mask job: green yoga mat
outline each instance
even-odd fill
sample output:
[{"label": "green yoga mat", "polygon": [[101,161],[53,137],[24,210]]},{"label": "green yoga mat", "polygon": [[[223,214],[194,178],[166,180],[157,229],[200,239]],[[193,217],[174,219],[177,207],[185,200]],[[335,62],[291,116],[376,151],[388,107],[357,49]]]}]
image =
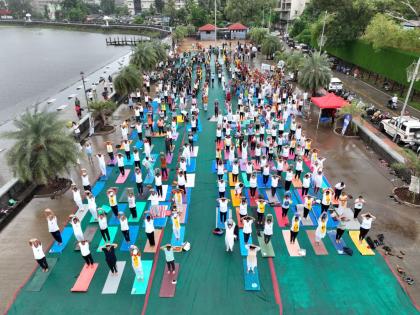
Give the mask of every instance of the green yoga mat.
[{"label": "green yoga mat", "polygon": [[[110,243],[114,243],[113,242],[118,231],[118,227],[112,226],[111,227],[109,226],[108,228],[110,236]],[[105,244],[105,242],[103,238],[102,237],[98,247],[97,252],[101,252],[101,246],[102,248]]]},{"label": "green yoga mat", "polygon": [[140,220],[145,208],[147,204],[147,202],[146,202],[140,201],[142,202],[136,202],[137,218],[134,219],[131,214],[128,220],[128,222],[133,223],[138,223]]},{"label": "green yoga mat", "polygon": [[265,244],[264,240],[264,236],[258,236],[258,239],[259,245],[261,249],[261,253],[262,257],[266,258],[271,257],[275,257],[275,255],[273,247],[271,241],[267,244]]},{"label": "green yoga mat", "polygon": [[47,258],[47,260],[49,267],[49,271],[47,272],[43,272],[40,267],[38,268],[37,269],[32,279],[28,284],[25,289],[27,291],[33,291],[31,292],[37,291],[41,291],[44,284],[51,273],[58,259],[56,258]]}]

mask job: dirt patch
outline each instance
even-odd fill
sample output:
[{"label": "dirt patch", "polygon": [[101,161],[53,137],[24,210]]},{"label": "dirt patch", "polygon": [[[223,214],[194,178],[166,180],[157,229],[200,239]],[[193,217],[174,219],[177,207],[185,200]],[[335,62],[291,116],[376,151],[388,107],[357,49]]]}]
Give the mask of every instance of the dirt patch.
[{"label": "dirt patch", "polygon": [[[347,137],[358,137],[358,134],[354,132],[352,128],[347,128],[345,133],[344,136]],[[337,134],[341,135],[342,131],[342,127],[338,127],[334,129]]]},{"label": "dirt patch", "polygon": [[95,132],[94,135],[107,135],[113,133],[115,131],[115,127],[111,125],[104,125],[106,126],[102,126],[95,128]]},{"label": "dirt patch", "polygon": [[70,188],[71,184],[71,180],[64,178],[59,178],[51,184],[49,185],[41,185],[36,188],[34,192],[34,198],[50,197],[54,198],[53,197],[61,195],[64,193]]},{"label": "dirt patch", "polygon": [[398,198],[396,199],[407,204],[410,204],[416,206],[416,207],[420,207],[420,194],[415,195],[408,190],[408,187],[398,187],[394,189],[394,195]]},{"label": "dirt patch", "polygon": [[415,221],[411,220],[410,220],[402,224],[399,222],[395,221],[391,221],[385,222],[383,226],[384,226],[385,230],[391,231],[397,234],[405,237],[413,241],[417,239],[418,233],[418,229]]}]

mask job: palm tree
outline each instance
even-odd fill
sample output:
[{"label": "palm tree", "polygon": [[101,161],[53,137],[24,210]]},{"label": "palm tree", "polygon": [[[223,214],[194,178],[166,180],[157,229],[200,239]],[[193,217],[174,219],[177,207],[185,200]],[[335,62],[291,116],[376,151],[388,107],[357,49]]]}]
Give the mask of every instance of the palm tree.
[{"label": "palm tree", "polygon": [[[419,193],[413,188],[420,185],[420,160],[416,153],[409,149],[405,149],[401,152],[404,157],[404,163],[395,163],[390,166],[396,170],[406,170],[410,172],[411,176],[409,191],[412,195],[412,203],[415,203],[416,198],[420,198]],[[414,183],[415,180],[416,185]]]},{"label": "palm tree", "polygon": [[130,63],[134,65],[142,71],[150,71],[155,67],[158,62],[158,57],[156,51],[151,42],[140,42],[136,47],[134,52],[131,58]]},{"label": "palm tree", "polygon": [[142,77],[140,72],[134,65],[130,65],[123,68],[114,81],[114,86],[117,94],[123,97],[128,96],[132,92],[133,92],[142,85]]},{"label": "palm tree", "polygon": [[253,29],[252,27],[249,33],[249,36],[252,42],[253,42],[258,45],[261,45],[265,38],[268,34],[268,30],[264,28],[254,27]]},{"label": "palm tree", "polygon": [[330,81],[332,73],[331,71],[330,64],[326,55],[315,52],[310,56],[306,58],[300,72],[299,83],[304,89],[312,91],[313,96],[318,88],[327,86]]},{"label": "palm tree", "polygon": [[173,32],[172,36],[176,43],[178,43],[182,41],[188,34],[189,31],[187,27],[180,25],[181,26],[177,26]]},{"label": "palm tree", "polygon": [[166,45],[159,41],[153,41],[153,46],[155,50],[157,57],[158,62],[162,61],[166,61],[167,57],[167,45]]},{"label": "palm tree", "polygon": [[41,185],[53,184],[59,175],[64,172],[68,173],[71,166],[76,164],[79,151],[74,140],[68,130],[67,130],[63,121],[59,120],[57,112],[48,112],[44,110],[39,111],[37,107],[32,111],[28,110],[18,118],[14,120],[14,124],[18,130],[4,133],[3,136],[16,141],[14,145],[7,153],[7,162],[13,173],[21,182],[32,182]]},{"label": "palm tree", "polygon": [[107,115],[111,114],[117,107],[116,103],[108,100],[109,101],[99,101],[89,102],[88,107],[90,112],[91,110],[93,117],[98,118],[100,119],[102,127],[103,126],[105,126],[107,122]]},{"label": "palm tree", "polygon": [[262,43],[262,53],[266,55],[268,60],[273,58],[273,54],[277,51],[282,47],[280,42],[278,38],[275,36],[269,35],[271,36],[266,36]]},{"label": "palm tree", "polygon": [[302,66],[304,65],[305,57],[302,52],[294,52],[292,53],[287,55],[286,58],[286,66],[289,70],[289,71],[293,72],[294,76],[294,80],[297,81],[298,79],[298,73]]}]

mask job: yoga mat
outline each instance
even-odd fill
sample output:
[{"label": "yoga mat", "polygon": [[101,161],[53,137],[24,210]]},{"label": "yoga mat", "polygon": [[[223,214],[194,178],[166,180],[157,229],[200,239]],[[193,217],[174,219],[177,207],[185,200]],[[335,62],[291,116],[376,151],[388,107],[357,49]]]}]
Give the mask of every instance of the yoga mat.
[{"label": "yoga mat", "polygon": [[180,265],[177,263],[175,263],[175,274],[172,274],[172,272],[168,274],[168,269],[166,263],[160,289],[159,296],[159,297],[163,297],[170,298],[175,296],[176,284],[177,279],[178,277]]},{"label": "yoga mat", "polygon": [[106,281],[102,290],[102,294],[116,294],[118,290],[118,289],[122,276],[126,263],[126,261],[117,261],[116,265],[117,269],[117,275],[112,274],[110,270],[109,272]]},{"label": "yoga mat", "polygon": [[263,179],[263,175],[261,174],[257,174],[257,187],[260,188],[270,188],[271,186],[271,177],[269,177],[268,181],[264,186]]},{"label": "yoga mat", "polygon": [[95,197],[99,195],[99,194],[105,186],[105,182],[103,181],[97,181],[93,187],[92,189],[92,193]]},{"label": "yoga mat", "polygon": [[[220,210],[218,206],[216,209],[216,227],[220,229],[225,229],[225,223],[223,223],[220,219]],[[228,216],[227,214],[227,218],[228,220]]]},{"label": "yoga mat", "polygon": [[186,194],[183,195],[183,203],[185,204],[189,204],[191,199],[191,194],[192,188],[186,188]]},{"label": "yoga mat", "polygon": [[87,291],[95,273],[98,267],[98,263],[94,263],[92,267],[85,264],[82,269],[74,285],[71,289],[72,292],[87,292]]},{"label": "yoga mat", "polygon": [[173,153],[168,154],[166,156],[166,160],[167,164],[171,164],[172,162],[173,157]]},{"label": "yoga mat", "polygon": [[260,164],[257,163],[256,160],[252,160],[253,168],[255,171],[260,171],[261,167],[260,168]]},{"label": "yoga mat", "polygon": [[131,293],[133,295],[142,295],[146,293],[150,277],[151,269],[152,269],[153,261],[151,260],[142,260],[143,275],[143,279],[139,280],[138,281],[136,276],[135,275]]},{"label": "yoga mat", "polygon": [[272,197],[271,190],[272,189],[266,189],[265,192],[266,197],[269,203],[280,203],[280,202],[277,196],[277,191],[276,194],[273,196]]},{"label": "yoga mat", "polygon": [[236,207],[240,205],[241,201],[241,196],[237,195],[235,195],[235,190],[233,189],[231,189],[231,194],[232,206]]},{"label": "yoga mat", "polygon": [[172,246],[182,246],[184,240],[185,230],[185,226],[181,226],[180,229],[180,236],[179,240],[176,240],[174,233],[172,234],[171,243]]},{"label": "yoga mat", "polygon": [[39,268],[38,267],[30,282],[26,285],[25,290],[28,291],[36,292],[41,291],[44,284],[51,273],[58,259],[56,258],[47,258],[47,262],[49,267],[49,271],[48,272],[44,272]]},{"label": "yoga mat", "polygon": [[[131,157],[129,161],[126,157],[125,155],[124,158],[124,165],[126,166],[130,166],[134,165],[134,158],[132,154],[131,153]],[[126,152],[122,153],[125,154],[125,153]]]},{"label": "yoga mat", "polygon": [[162,230],[158,229],[155,229],[154,234],[155,242],[155,246],[151,247],[149,241],[147,238],[146,244],[144,248],[144,253],[155,253],[158,248],[156,245],[158,245],[161,233],[162,233]]},{"label": "yoga mat", "polygon": [[188,173],[192,173],[196,171],[196,158],[190,158],[190,164],[187,164],[187,171]]},{"label": "yoga mat", "polygon": [[249,181],[247,179],[247,174],[243,172],[242,171],[241,177],[242,175],[242,180],[245,187],[249,188],[250,186]]},{"label": "yoga mat", "polygon": [[[172,187],[167,185],[162,185],[162,197],[159,197],[158,200],[159,201],[161,202],[166,201],[168,194],[170,195]],[[151,196],[149,196],[148,200],[151,200]]]},{"label": "yoga mat", "polygon": [[193,149],[193,151],[191,155],[192,157],[196,157],[198,156],[199,146],[194,146]]},{"label": "yoga mat", "polygon": [[129,228],[130,243],[127,243],[124,238],[123,238],[121,242],[120,251],[129,251],[130,246],[135,244],[138,236],[139,230],[139,226],[135,225],[130,225]]},{"label": "yoga mat", "polygon": [[74,215],[78,218],[81,223],[88,212],[89,212],[87,208],[87,204],[84,204],[83,208],[79,208]]},{"label": "yoga mat", "polygon": [[164,228],[166,225],[167,221],[167,217],[162,217],[164,218],[155,218],[154,220],[154,224],[155,228]]},{"label": "yoga mat", "polygon": [[[238,184],[238,181],[236,182],[233,181],[233,177],[232,173],[230,173],[228,174],[229,182],[229,186],[233,187],[233,185],[234,187],[237,182]],[[239,181],[239,177],[238,175],[238,179]]]},{"label": "yoga mat", "polygon": [[[296,209],[296,213],[298,213],[301,219],[301,224],[304,226],[314,226],[314,224],[311,218],[311,212],[312,212],[311,210],[306,218],[305,219],[303,215],[304,213],[304,205],[302,204],[297,204],[295,208]],[[295,202],[295,200],[292,201]]]},{"label": "yoga mat", "polygon": [[195,174],[186,174],[187,178],[186,187],[193,188],[191,187],[195,187]]},{"label": "yoga mat", "polygon": [[186,222],[188,209],[188,205],[184,204],[183,203],[180,209],[176,209],[179,211],[179,219],[181,224],[185,224]]},{"label": "yoga mat", "polygon": [[330,230],[332,231],[327,231],[327,234],[336,250],[337,250],[337,253],[341,255],[345,254],[343,250],[344,247],[346,247],[346,244],[343,238],[343,236],[338,244],[337,242],[336,244],[336,231],[334,230]]},{"label": "yoga mat", "polygon": [[[128,193],[130,192],[134,192],[133,188],[129,187],[127,187],[123,189],[120,196],[118,200],[119,203],[128,203]],[[134,173],[133,174],[134,176]]]},{"label": "yoga mat", "polygon": [[[84,234],[84,239],[91,243],[95,235],[97,230],[98,230],[98,226],[96,225],[94,226],[88,226],[85,230],[83,236]],[[79,251],[80,250],[79,246],[79,242],[76,242],[74,249],[75,251]]]},{"label": "yoga mat", "polygon": [[140,220],[146,206],[147,202],[136,202],[137,217],[135,219],[130,213],[130,217],[128,218],[128,222],[131,223],[138,223]]},{"label": "yoga mat", "polygon": [[148,171],[145,180],[144,178],[143,184],[146,185],[151,185],[154,181],[154,176],[155,175],[151,176]]},{"label": "yoga mat", "polygon": [[55,241],[49,251],[49,253],[61,253],[68,243],[70,239],[73,234],[73,230],[72,227],[65,227],[61,232],[62,242],[60,246],[57,242],[58,241]]},{"label": "yoga mat", "polygon": [[177,122],[179,123],[183,123],[184,121],[183,116],[182,115],[178,115],[177,118]]},{"label": "yoga mat", "polygon": [[328,252],[322,240],[320,240],[319,244],[316,243],[315,238],[315,230],[306,230],[306,232],[307,234],[314,251],[316,255],[328,255]]},{"label": "yoga mat", "polygon": [[148,200],[150,193],[150,187],[146,186],[143,186],[143,194],[139,195],[138,194],[138,199],[143,200]]},{"label": "yoga mat", "polygon": [[143,141],[137,140],[135,144],[135,146],[138,148],[136,149],[141,149],[143,146]]},{"label": "yoga mat", "polygon": [[349,208],[336,208],[335,212],[339,215],[342,216],[344,216],[348,221],[345,222],[345,226],[347,230],[359,230],[360,228],[360,223],[357,218],[355,220],[353,211]]},{"label": "yoga mat", "polygon": [[106,175],[104,176],[102,176],[98,179],[101,181],[107,181],[108,177],[112,174],[113,169],[114,168],[110,166],[106,166]]},{"label": "yoga mat", "polygon": [[[111,216],[111,217],[108,221],[108,225],[120,225],[120,223],[119,218],[113,215],[113,212]],[[127,208],[127,204],[118,204],[118,212],[125,212]]]},{"label": "yoga mat", "polygon": [[236,212],[237,222],[238,228],[243,228],[243,224],[240,218],[239,209],[240,208],[236,208]]},{"label": "yoga mat", "polygon": [[300,179],[298,178],[293,177],[292,182],[293,187],[296,188],[300,188],[302,187],[302,183]]},{"label": "yoga mat", "polygon": [[261,253],[262,257],[266,258],[271,257],[275,257],[275,255],[271,240],[270,240],[268,244],[265,243],[263,234],[261,231],[261,236],[258,236],[258,239],[259,245],[261,249]]},{"label": "yoga mat", "polygon": [[123,184],[126,180],[128,177],[130,173],[130,169],[125,169],[125,175],[123,176],[120,174],[116,180],[115,184]]},{"label": "yoga mat", "polygon": [[[118,229],[118,227],[116,227],[110,226],[112,227],[108,227],[110,238],[110,243],[114,243],[113,242],[116,236]],[[101,238],[97,251],[97,252],[101,252],[101,246],[102,248],[105,244],[105,242],[103,238]]]},{"label": "yoga mat", "polygon": [[108,214],[111,210],[111,207],[109,205],[105,205],[105,204],[100,207],[104,212]]},{"label": "yoga mat", "polygon": [[254,269],[254,273],[250,271],[248,274],[247,269],[247,262],[246,258],[243,259],[244,273],[244,289],[247,291],[259,291],[260,289],[260,285],[258,273],[258,269],[256,266]]},{"label": "yoga mat", "polygon": [[300,249],[297,237],[294,244],[291,244],[290,241],[290,230],[282,230],[283,237],[287,248],[290,256],[293,257],[302,257],[299,255],[299,251]]},{"label": "yoga mat", "polygon": [[[246,256],[248,255],[248,251],[246,247],[244,246],[246,245],[245,243],[243,231],[242,229],[239,229],[239,234],[240,248],[241,254],[242,256]],[[247,244],[252,244],[252,233],[250,236]]]},{"label": "yoga mat", "polygon": [[350,237],[361,255],[366,256],[371,256],[375,255],[374,251],[370,248],[365,239],[364,239],[361,244],[359,241],[359,237],[360,231],[349,231],[349,233]]},{"label": "yoga mat", "polygon": [[248,202],[249,200],[249,205],[252,207],[257,207],[256,199],[257,200],[259,196],[259,190],[257,189],[253,198],[251,195],[251,193],[250,189],[246,191]]}]

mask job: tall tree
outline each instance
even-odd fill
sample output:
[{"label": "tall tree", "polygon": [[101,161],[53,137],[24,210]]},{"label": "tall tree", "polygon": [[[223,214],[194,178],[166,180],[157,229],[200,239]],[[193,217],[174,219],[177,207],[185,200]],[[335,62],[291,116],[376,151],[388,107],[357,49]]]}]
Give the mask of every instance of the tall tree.
[{"label": "tall tree", "polygon": [[114,86],[118,95],[123,96],[128,96],[132,92],[136,91],[136,89],[141,87],[142,81],[142,77],[140,71],[134,65],[130,65],[123,68],[114,81]]},{"label": "tall tree", "polygon": [[102,10],[104,14],[108,15],[116,13],[115,12],[115,0],[101,0],[100,4],[101,10]]},{"label": "tall tree", "polygon": [[262,48],[261,46],[262,53],[266,55],[268,60],[273,58],[273,54],[281,48],[281,44],[277,36],[269,35],[267,36],[266,36],[262,43]]},{"label": "tall tree", "polygon": [[163,9],[164,14],[170,18],[170,23],[172,26],[174,22],[176,17],[176,7],[175,0],[167,0],[166,4],[165,2],[164,11]]},{"label": "tall tree", "polygon": [[[116,103],[108,100],[109,101],[99,101],[89,102],[88,105],[89,111],[92,112],[93,117],[101,119],[100,120],[100,124],[104,127],[107,123],[107,116],[111,114],[117,107]],[[118,86],[120,89],[120,82],[118,82]]]},{"label": "tall tree", "polygon": [[69,172],[70,167],[76,164],[78,156],[76,144],[66,127],[64,122],[59,119],[57,112],[49,112],[36,108],[31,111],[28,110],[18,118],[13,121],[18,130],[12,132],[8,132],[2,135],[16,141],[14,145],[7,153],[7,161],[15,176],[20,180],[24,182],[32,182],[38,184],[52,184],[59,175],[65,172]]},{"label": "tall tree", "polygon": [[150,71],[155,67],[159,60],[155,50],[152,43],[148,42],[140,42],[136,47],[132,56],[131,57],[130,63],[134,65],[142,71]]},{"label": "tall tree", "polygon": [[310,56],[306,58],[300,71],[299,79],[299,83],[305,90],[312,91],[312,94],[315,94],[316,90],[327,85],[330,81],[331,77],[331,70],[327,55],[316,52]]},{"label": "tall tree", "polygon": [[8,9],[12,11],[13,16],[17,17],[18,18],[22,18],[28,13],[32,12],[32,8],[31,1],[27,0],[7,0],[6,2],[8,6]]},{"label": "tall tree", "polygon": [[165,4],[164,0],[155,0],[154,2],[156,10],[158,11],[156,12],[162,13],[164,8]]}]

